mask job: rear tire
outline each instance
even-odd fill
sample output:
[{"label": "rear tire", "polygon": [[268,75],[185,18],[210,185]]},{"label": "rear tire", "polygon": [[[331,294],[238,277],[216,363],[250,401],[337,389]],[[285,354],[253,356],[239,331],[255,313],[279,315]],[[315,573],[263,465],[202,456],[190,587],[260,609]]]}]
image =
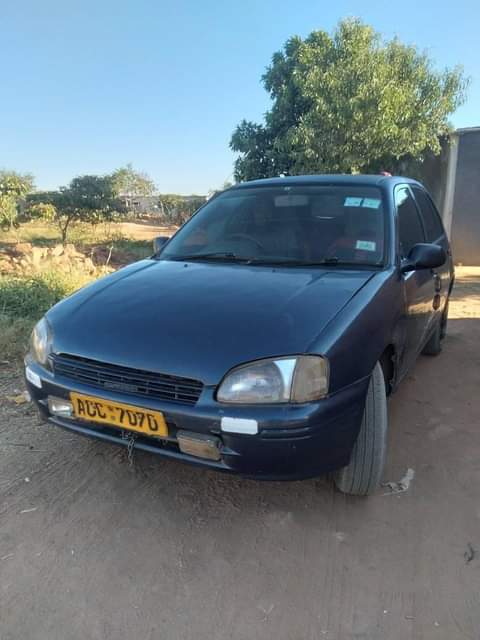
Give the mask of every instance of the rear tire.
[{"label": "rear tire", "polygon": [[446,336],[447,334],[448,317],[449,303],[449,299],[447,299],[442,315],[441,326],[441,330],[440,337],[442,341]]},{"label": "rear tire", "polygon": [[441,352],[442,348],[442,343],[441,345],[442,337],[442,320],[438,321],[434,330],[430,338],[423,348],[422,353],[423,355],[432,356],[436,356]]},{"label": "rear tire", "polygon": [[385,465],[387,444],[388,421],[385,379],[381,365],[377,362],[372,373],[367,393],[363,418],[359,434],[354,446],[349,464],[334,473],[334,481],[337,488],[344,493],[354,495],[368,495],[374,492],[379,486]]}]

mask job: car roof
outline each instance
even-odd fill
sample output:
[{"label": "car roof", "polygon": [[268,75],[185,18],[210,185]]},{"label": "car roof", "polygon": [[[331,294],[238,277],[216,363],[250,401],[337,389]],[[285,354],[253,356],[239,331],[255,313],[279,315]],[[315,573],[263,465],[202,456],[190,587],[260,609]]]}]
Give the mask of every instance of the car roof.
[{"label": "car roof", "polygon": [[407,183],[422,186],[419,182],[410,178],[399,176],[391,176],[367,174],[347,175],[349,174],[325,174],[321,175],[305,175],[278,177],[253,180],[240,183],[232,188],[239,189],[255,186],[292,186],[296,184],[301,185],[318,185],[325,184],[379,186],[386,187],[389,185],[393,187],[396,184],[403,184]]}]

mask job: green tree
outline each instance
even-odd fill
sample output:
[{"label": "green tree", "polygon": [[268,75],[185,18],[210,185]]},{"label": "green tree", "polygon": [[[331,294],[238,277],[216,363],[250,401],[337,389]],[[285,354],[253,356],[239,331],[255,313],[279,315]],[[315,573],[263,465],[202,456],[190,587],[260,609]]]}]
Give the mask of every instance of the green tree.
[{"label": "green tree", "polygon": [[156,189],[155,184],[146,173],[135,171],[130,163],[125,166],[115,170],[111,176],[115,195],[123,200],[127,209],[132,207],[131,199],[137,197],[153,195]]},{"label": "green tree", "polygon": [[305,39],[294,37],[287,41],[283,50],[274,54],[271,63],[262,79],[273,103],[261,125],[243,120],[232,135],[230,147],[241,154],[235,162],[235,178],[240,181],[282,174],[377,172],[384,169],[395,172],[412,162],[421,162],[427,153],[440,153],[440,138],[450,131],[448,118],[464,100],[467,83],[459,67],[436,72],[430,59],[415,47],[402,44],[399,40],[385,41],[369,26],[356,19],[342,20],[332,36],[323,31],[314,31]]},{"label": "green tree", "polygon": [[34,180],[32,175],[28,174],[22,174],[12,171],[0,170],[0,226],[11,228],[18,224],[18,218],[23,206],[24,199],[28,193],[34,189]]},{"label": "green tree", "polygon": [[4,195],[0,193],[0,227],[5,228],[9,228],[11,229],[15,226],[17,226],[18,211],[17,204],[17,199],[13,196],[9,194]]},{"label": "green tree", "polygon": [[123,212],[123,204],[117,197],[111,176],[84,175],[73,179],[68,187],[63,187],[58,191],[34,193],[30,196],[28,202],[28,212],[32,218],[40,216],[48,220],[53,220],[57,225],[60,231],[63,243],[67,241],[68,231],[72,223],[81,221],[94,224],[115,219],[118,214]]},{"label": "green tree", "polygon": [[163,194],[159,196],[159,206],[163,217],[167,223],[175,225],[182,224],[192,216],[194,212],[206,202],[205,196],[185,196],[174,194]]}]

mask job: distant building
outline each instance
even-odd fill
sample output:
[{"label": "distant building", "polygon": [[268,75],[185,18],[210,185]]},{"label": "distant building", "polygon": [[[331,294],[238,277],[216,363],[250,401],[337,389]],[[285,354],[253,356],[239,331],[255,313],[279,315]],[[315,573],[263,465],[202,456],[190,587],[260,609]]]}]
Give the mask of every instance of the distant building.
[{"label": "distant building", "polygon": [[[120,196],[124,203],[128,211],[138,214],[149,214],[153,215],[158,214],[164,214],[164,208],[162,204],[162,194],[160,194],[149,196],[133,196],[124,194]],[[207,198],[206,196],[191,195],[189,196],[174,196],[186,205]]]},{"label": "distant building", "polygon": [[122,195],[121,197],[127,209],[136,213],[143,214],[158,212],[160,208],[159,203],[159,196],[138,196]]}]

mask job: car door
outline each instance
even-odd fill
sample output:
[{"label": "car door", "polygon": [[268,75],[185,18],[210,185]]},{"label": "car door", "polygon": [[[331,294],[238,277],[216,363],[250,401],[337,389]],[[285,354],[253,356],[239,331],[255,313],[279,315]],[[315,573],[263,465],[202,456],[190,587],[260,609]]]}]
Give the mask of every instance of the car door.
[{"label": "car door", "polygon": [[[435,285],[435,278],[432,269],[410,271],[401,275],[404,301],[405,316],[404,321],[404,346],[401,356],[400,368],[402,375],[412,365],[424,343],[432,323],[434,311]],[[397,186],[394,194],[397,219],[398,239],[397,247],[400,263],[407,258],[410,251],[415,244],[426,242],[425,230],[415,201],[409,186],[405,184]]]},{"label": "car door", "polygon": [[432,200],[427,192],[420,186],[412,185],[412,191],[423,221],[427,242],[441,246],[447,254],[447,260],[444,265],[434,270],[435,288],[434,309],[435,315],[441,315],[449,295],[451,282],[453,274],[452,263],[449,241],[437,210]]}]

